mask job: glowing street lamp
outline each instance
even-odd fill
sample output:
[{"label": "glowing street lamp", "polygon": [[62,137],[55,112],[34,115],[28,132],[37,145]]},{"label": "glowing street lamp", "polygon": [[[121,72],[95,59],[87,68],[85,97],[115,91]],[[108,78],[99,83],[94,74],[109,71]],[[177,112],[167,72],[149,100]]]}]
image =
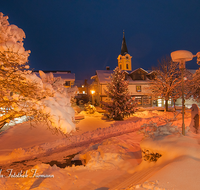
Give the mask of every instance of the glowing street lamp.
[{"label": "glowing street lamp", "polygon": [[182,86],[182,134],[185,135],[185,131],[184,116],[185,107],[184,102],[185,102],[184,97],[184,81],[183,74],[185,67],[185,63],[188,61],[190,61],[194,58],[192,57],[197,57],[197,65],[200,61],[200,52],[199,52],[195,55],[194,56],[191,52],[184,50],[177,50],[179,51],[175,51],[171,53],[171,57],[173,62],[179,62],[179,69],[181,70]]},{"label": "glowing street lamp", "polygon": [[92,98],[92,105],[94,105],[94,96],[93,96],[95,92],[94,90],[91,90]]}]

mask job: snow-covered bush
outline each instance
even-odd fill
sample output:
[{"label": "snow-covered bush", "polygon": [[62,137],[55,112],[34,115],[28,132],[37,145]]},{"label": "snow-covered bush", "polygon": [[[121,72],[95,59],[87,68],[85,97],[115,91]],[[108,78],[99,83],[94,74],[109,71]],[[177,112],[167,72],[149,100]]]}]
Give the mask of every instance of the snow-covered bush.
[{"label": "snow-covered bush", "polygon": [[73,122],[75,116],[75,112],[73,108],[71,106],[71,97],[73,97],[74,96],[76,91],[77,91],[77,87],[69,88],[65,88],[63,84],[64,84],[64,80],[62,78],[58,77],[54,77],[52,73],[45,74],[44,72],[40,71],[39,72],[41,79],[35,75],[36,81],[41,80],[39,83],[43,85],[43,89],[48,93],[51,95],[49,96],[48,96],[39,102],[37,103],[43,108],[43,112],[50,115],[49,120],[51,122],[52,126],[60,130],[64,133],[69,133],[73,130],[75,130],[75,125]]},{"label": "snow-covered bush", "polygon": [[153,152],[151,152],[148,150],[144,149],[143,151],[142,149],[142,157],[144,161],[155,162],[162,156],[161,154]]},{"label": "snow-covered bush", "polygon": [[152,122],[152,121],[146,124],[143,124],[140,129],[139,131],[144,134],[145,137],[155,138],[157,136],[165,135],[169,135],[175,133],[180,133],[180,131],[179,131],[177,126],[173,126],[171,121],[172,120],[167,120],[169,121],[165,123],[167,124],[162,125],[158,125],[157,123]]},{"label": "snow-covered bush", "polygon": [[[172,124],[172,120],[174,120],[174,118],[172,119],[162,119],[162,123],[164,122],[166,123],[162,125],[158,125],[159,122],[161,122],[160,120],[156,123],[151,121],[142,125],[139,131],[144,134],[145,139],[151,139],[152,141],[157,138],[169,135],[176,134],[180,134],[180,132],[177,126],[173,126]],[[141,146],[142,152],[142,157],[144,161],[155,162],[163,155],[157,151],[153,151],[149,149],[143,148]]]},{"label": "snow-covered bush", "polygon": [[97,111],[96,110],[95,106],[88,103],[89,104],[84,104],[84,110],[85,110],[87,114],[93,114]]}]

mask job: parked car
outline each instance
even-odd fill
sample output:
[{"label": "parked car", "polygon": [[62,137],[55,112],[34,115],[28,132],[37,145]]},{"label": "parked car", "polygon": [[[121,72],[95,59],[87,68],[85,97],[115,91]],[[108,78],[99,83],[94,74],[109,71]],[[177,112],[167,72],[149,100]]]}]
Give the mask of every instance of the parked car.
[{"label": "parked car", "polygon": [[86,94],[79,94],[75,96],[76,102],[77,105],[81,105],[85,104],[89,102],[89,96]]}]

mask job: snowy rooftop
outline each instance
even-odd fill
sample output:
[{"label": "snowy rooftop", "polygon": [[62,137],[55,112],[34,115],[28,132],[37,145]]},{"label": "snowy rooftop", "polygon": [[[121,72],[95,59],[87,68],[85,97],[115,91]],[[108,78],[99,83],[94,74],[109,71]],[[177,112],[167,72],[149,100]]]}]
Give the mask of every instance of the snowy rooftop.
[{"label": "snowy rooftop", "polygon": [[100,84],[101,83],[105,83],[110,82],[110,78],[109,78],[113,72],[113,70],[97,70],[96,72],[99,79]]},{"label": "snowy rooftop", "polygon": [[[187,69],[190,73],[194,74],[196,71],[196,69]],[[153,72],[152,70],[146,70],[149,74]]]},{"label": "snowy rooftop", "polygon": [[191,73],[193,74],[197,71],[195,69],[186,69]]},{"label": "snowy rooftop", "polygon": [[[55,78],[56,77],[60,77],[65,80],[71,81],[75,81],[75,74],[70,72],[71,71],[44,71],[42,72],[48,73],[52,72]],[[34,73],[38,76],[39,76],[39,72],[38,71],[34,71]]]},{"label": "snowy rooftop", "polygon": [[[114,71],[112,70],[97,70],[96,73],[98,77],[100,84],[104,84],[111,81],[110,80],[109,78]],[[133,81],[129,76],[127,80],[130,82],[128,83],[133,83],[135,84],[136,82],[139,83],[147,83],[147,81],[141,81],[137,80],[137,81]],[[137,70],[139,69],[137,69],[131,72],[125,71],[128,75],[129,74]],[[143,70],[147,73],[148,72],[141,68],[138,68]]]},{"label": "snowy rooftop", "polygon": [[147,73],[149,72],[141,68],[137,68],[139,69],[136,69],[130,72],[132,73],[140,69],[141,70],[145,72],[146,73]]}]

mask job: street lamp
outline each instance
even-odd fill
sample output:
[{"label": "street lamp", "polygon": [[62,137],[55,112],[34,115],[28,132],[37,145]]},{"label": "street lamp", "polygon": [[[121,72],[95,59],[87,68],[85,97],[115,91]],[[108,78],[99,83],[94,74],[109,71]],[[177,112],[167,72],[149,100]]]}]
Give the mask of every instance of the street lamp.
[{"label": "street lamp", "polygon": [[182,134],[185,135],[185,131],[184,116],[185,107],[184,102],[185,102],[184,97],[184,82],[183,75],[185,67],[185,62],[187,61],[191,61],[193,58],[194,57],[192,53],[188,51],[184,50],[177,50],[179,51],[175,51],[171,53],[171,57],[173,62],[179,62],[179,69],[181,70],[182,86]]},{"label": "street lamp", "polygon": [[93,90],[91,90],[92,98],[92,105],[94,105],[94,96],[92,95],[96,92]]}]

